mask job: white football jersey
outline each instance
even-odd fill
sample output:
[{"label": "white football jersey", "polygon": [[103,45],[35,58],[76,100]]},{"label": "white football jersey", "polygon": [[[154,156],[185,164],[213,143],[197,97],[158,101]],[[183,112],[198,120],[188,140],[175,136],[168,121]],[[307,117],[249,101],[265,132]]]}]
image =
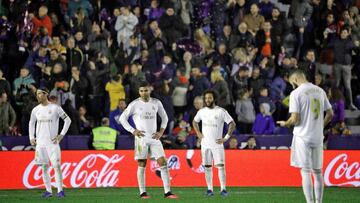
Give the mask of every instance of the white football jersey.
[{"label": "white football jersey", "polygon": [[233,119],[226,110],[218,106],[213,107],[215,108],[211,108],[205,107],[199,110],[194,118],[194,121],[198,123],[202,120],[202,133],[204,137],[203,138],[201,142],[201,146],[207,148],[220,148],[224,146],[222,144],[218,144],[217,145],[216,140],[222,138],[223,134],[224,122],[228,124],[233,121]]},{"label": "white football jersey", "polygon": [[330,103],[324,90],[317,86],[310,83],[306,83],[301,85],[297,88],[290,94],[289,109],[290,114],[295,112],[300,114],[300,120],[299,124],[295,126],[293,132],[294,136],[300,137],[308,144],[312,146],[320,146],[323,142],[324,116],[324,112],[332,107]]},{"label": "white football jersey", "polygon": [[[29,125],[29,134],[30,140],[34,138],[35,133],[36,137],[37,146],[46,146],[50,144],[53,144],[52,139],[56,137],[59,133],[58,134],[59,122],[59,118],[62,118],[64,121],[64,125],[62,130],[60,134],[65,135],[70,125],[71,121],[70,119],[61,107],[56,104],[50,103],[48,105],[44,105],[40,104],[38,105],[32,110]],[[36,124],[36,133],[35,130],[35,122]]]},{"label": "white football jersey", "polygon": [[120,117],[120,121],[124,128],[129,132],[133,133],[135,129],[128,123],[128,118],[132,115],[137,130],[145,131],[144,135],[150,139],[157,129],[157,113],[161,118],[161,128],[166,128],[167,126],[168,118],[163,106],[159,99],[152,98],[151,97],[147,103],[139,98],[129,104]]}]

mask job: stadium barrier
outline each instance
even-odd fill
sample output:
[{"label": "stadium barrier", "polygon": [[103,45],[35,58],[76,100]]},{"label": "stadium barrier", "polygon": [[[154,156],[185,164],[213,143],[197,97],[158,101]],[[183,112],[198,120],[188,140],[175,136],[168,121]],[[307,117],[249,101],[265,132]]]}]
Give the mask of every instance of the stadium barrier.
[{"label": "stadium barrier", "polygon": [[[136,176],[137,164],[133,157],[135,153],[131,150],[93,151],[83,150],[81,151],[62,151],[62,165],[64,184],[66,188],[87,188],[110,187],[137,187],[137,180]],[[226,160],[227,186],[301,186],[301,182],[299,170],[289,166],[290,150],[226,150]],[[34,151],[9,151],[0,153],[0,161],[3,165],[0,169],[1,178],[0,185],[0,189],[23,189],[42,188],[44,187],[41,176],[41,168],[35,165],[33,160],[34,156]],[[324,178],[326,186],[335,186],[360,187],[360,151],[348,150],[335,151],[331,150],[326,150],[324,154]],[[166,152],[171,179],[171,185],[177,187],[185,187],[206,186],[199,150],[167,150]],[[156,161],[149,161],[146,168],[147,172],[146,179],[147,186],[162,186],[161,178],[158,176],[159,170]],[[55,185],[54,170],[50,167],[52,184]],[[214,173],[214,186],[219,185],[216,171]]]},{"label": "stadium barrier", "polygon": [[[289,149],[290,145],[291,145],[292,135],[256,135],[257,145],[262,149]],[[328,149],[336,149],[355,150],[360,149],[360,135],[350,135],[345,136],[329,136],[327,144]],[[91,149],[91,135],[68,135],[61,141],[61,148],[64,150],[87,150]],[[11,151],[32,150],[35,148],[30,145],[28,136],[15,137],[13,136],[0,136],[0,140],[2,144],[1,149],[4,151]],[[118,135],[117,140],[116,149],[133,149],[134,144],[134,140],[133,136],[127,135]],[[189,135],[186,141],[190,149],[194,148],[196,141],[195,136]],[[236,135],[240,144],[241,149],[246,143],[247,138],[248,140],[248,135]]]}]

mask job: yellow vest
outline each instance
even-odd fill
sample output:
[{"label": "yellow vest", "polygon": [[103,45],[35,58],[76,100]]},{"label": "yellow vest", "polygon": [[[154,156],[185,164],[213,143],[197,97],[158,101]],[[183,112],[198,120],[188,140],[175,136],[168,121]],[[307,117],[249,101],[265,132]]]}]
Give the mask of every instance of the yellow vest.
[{"label": "yellow vest", "polygon": [[117,131],[109,127],[101,126],[96,128],[95,127],[92,131],[93,135],[93,145],[95,149],[100,150],[111,150],[115,149],[115,145],[117,133]]}]

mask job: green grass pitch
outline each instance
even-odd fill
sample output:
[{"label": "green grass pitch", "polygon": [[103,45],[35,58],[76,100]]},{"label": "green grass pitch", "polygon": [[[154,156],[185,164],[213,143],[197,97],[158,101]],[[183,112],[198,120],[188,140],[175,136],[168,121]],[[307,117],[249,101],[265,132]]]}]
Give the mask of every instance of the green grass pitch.
[{"label": "green grass pitch", "polygon": [[[90,203],[95,202],[104,203],[117,202],[115,203],[144,202],[148,203],[152,202],[156,203],[167,202],[175,202],[218,203],[297,203],[304,203],[305,201],[301,188],[297,187],[228,187],[229,197],[221,197],[219,193],[219,189],[215,187],[215,196],[211,197],[205,197],[206,188],[191,187],[189,188],[172,188],[174,193],[178,195],[180,199],[163,199],[163,188],[148,188],[147,190],[152,199],[138,199],[138,188],[112,188],[90,189],[65,189],[66,197],[63,199],[58,199],[55,194],[55,188],[53,191],[55,196],[46,200],[41,198],[42,190],[0,190],[0,203],[9,203],[22,202],[26,203],[53,202]],[[324,195],[324,203],[360,203],[360,188],[348,188],[326,187]]]}]

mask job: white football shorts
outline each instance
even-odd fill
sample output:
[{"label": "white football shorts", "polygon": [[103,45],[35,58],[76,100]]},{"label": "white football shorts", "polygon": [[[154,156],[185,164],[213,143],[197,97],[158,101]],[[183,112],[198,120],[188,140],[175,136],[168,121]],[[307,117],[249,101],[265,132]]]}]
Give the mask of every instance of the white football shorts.
[{"label": "white football shorts", "polygon": [[41,146],[36,146],[35,153],[35,163],[38,165],[47,165],[51,162],[52,166],[56,166],[60,165],[61,161],[61,155],[60,146],[57,144],[53,144],[55,145]]},{"label": "white football shorts", "polygon": [[201,150],[202,158],[202,164],[203,166],[208,165],[212,165],[213,159],[214,161],[214,165],[223,164],[225,164],[225,153],[224,148],[207,148],[202,146]]},{"label": "white football shorts", "polygon": [[301,138],[294,135],[292,142],[291,149],[291,156],[290,165],[294,167],[301,168],[318,169],[322,169],[323,165],[323,147],[322,145],[314,147],[315,146],[311,146],[305,142]]},{"label": "white football shorts", "polygon": [[165,157],[165,154],[161,141],[146,137],[142,137],[142,138],[135,137],[135,160],[143,159],[147,159],[149,157],[152,159],[156,159],[156,160],[161,157]]}]

